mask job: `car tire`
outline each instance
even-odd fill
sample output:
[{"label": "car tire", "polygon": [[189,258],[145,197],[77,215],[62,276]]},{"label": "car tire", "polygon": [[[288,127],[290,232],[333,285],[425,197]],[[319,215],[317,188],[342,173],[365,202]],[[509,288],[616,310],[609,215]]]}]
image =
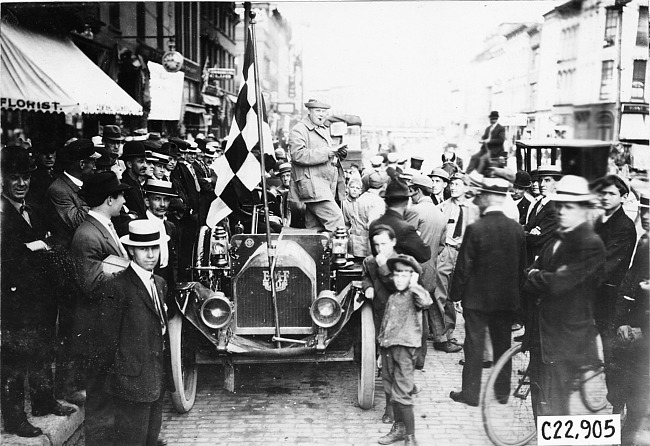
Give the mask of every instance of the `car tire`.
[{"label": "car tire", "polygon": [[189,346],[187,335],[188,324],[182,314],[178,313],[170,319],[168,325],[170,341],[170,349],[172,374],[175,390],[171,395],[173,406],[178,413],[186,413],[192,408],[195,403],[198,372],[195,349]]},{"label": "car tire", "polygon": [[358,402],[360,407],[365,410],[371,409],[374,404],[374,399],[376,368],[375,339],[375,330],[371,303],[367,302],[360,308],[360,325],[361,343],[356,345],[360,348],[359,355],[360,359],[358,367]]}]

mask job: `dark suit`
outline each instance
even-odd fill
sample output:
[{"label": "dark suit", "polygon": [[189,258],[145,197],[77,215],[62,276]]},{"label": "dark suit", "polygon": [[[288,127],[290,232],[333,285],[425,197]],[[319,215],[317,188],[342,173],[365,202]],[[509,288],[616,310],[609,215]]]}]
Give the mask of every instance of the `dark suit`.
[{"label": "dark suit", "polygon": [[180,281],[185,281],[190,280],[190,275],[186,270],[192,263],[192,253],[199,227],[199,213],[200,193],[195,184],[194,179],[187,165],[183,162],[179,162],[172,173],[172,179],[182,186],[187,198],[186,204],[187,210],[183,218],[179,220],[180,245],[179,250],[179,262],[178,277]]},{"label": "dark suit", "polygon": [[[530,387],[542,390],[533,392],[534,407],[539,410],[538,415],[569,415],[569,399],[571,383],[579,367],[597,361],[596,329],[593,316],[595,292],[602,281],[605,262],[605,250],[603,242],[594,231],[590,223],[585,222],[569,232],[552,239],[544,246],[527,277],[524,289],[536,301],[537,317],[530,334],[531,348],[531,380],[539,385]],[[561,240],[555,251],[557,240]],[[542,401],[547,404],[538,406]]]},{"label": "dark suit", "polygon": [[199,215],[199,225],[204,225],[206,221],[207,215],[211,205],[215,197],[214,190],[215,183],[212,182],[212,171],[204,162],[196,160],[193,164],[200,186],[199,199],[199,207],[198,211]]},{"label": "dark suit", "polygon": [[[535,258],[540,252],[543,246],[552,238],[557,226],[555,204],[552,200],[539,209],[531,211],[528,222],[524,228],[526,233],[528,265],[532,264]],[[530,231],[536,227],[540,227],[540,235],[531,235]]]},{"label": "dark suit", "polygon": [[[397,245],[395,247],[396,252],[413,256],[418,262],[422,263],[428,261],[431,257],[431,251],[429,247],[418,234],[416,230],[411,224],[407,223],[403,216],[388,207],[385,214],[372,222],[369,227],[369,233],[373,234],[374,228],[378,225],[386,225],[392,228],[395,232]],[[377,253],[371,242],[372,253],[375,257]]]},{"label": "dark suit", "polygon": [[485,144],[488,150],[491,157],[497,157],[502,155],[504,151],[504,143],[506,139],[506,128],[497,122],[493,129],[491,125],[486,128],[482,137],[483,140],[488,140]]},{"label": "dark suit", "polygon": [[9,200],[2,196],[0,200],[1,290],[1,322],[2,412],[5,423],[15,426],[25,420],[24,405],[24,377],[28,374],[32,408],[42,410],[51,407],[54,403],[53,386],[51,365],[54,358],[54,343],[57,308],[52,288],[52,253],[44,251],[31,252],[24,244],[46,238],[45,219],[33,209],[27,209],[32,226],[24,219]]},{"label": "dark suit", "polygon": [[73,339],[73,351],[82,358],[86,366],[86,395],[84,432],[87,446],[109,444],[112,433],[112,401],[104,390],[106,375],[106,368],[101,362],[100,353],[102,349],[103,341],[99,335],[100,309],[99,302],[93,298],[94,292],[109,278],[103,271],[101,262],[110,255],[122,256],[119,247],[107,229],[90,214],[75,233],[71,247],[71,253],[78,260],[79,283],[82,290],[77,299],[74,318]]},{"label": "dark suit", "polygon": [[32,173],[29,190],[26,199],[29,204],[40,206],[43,204],[45,196],[47,190],[56,178],[53,170],[45,168],[43,165],[39,165],[36,171]]},{"label": "dark suit", "polygon": [[525,225],[526,223],[527,216],[528,210],[531,204],[531,202],[524,196],[516,203],[519,213],[520,217],[519,218],[519,222],[521,225]]},{"label": "dark suit", "polygon": [[[106,282],[102,289],[98,291],[98,298],[101,302],[101,335],[105,349],[103,356],[109,366],[106,387],[109,394],[113,396],[115,407],[115,444],[126,445],[148,445],[155,446],[162,422],[162,406],[165,390],[175,390],[171,379],[168,334],[163,335],[161,328],[161,317],[166,328],[167,316],[161,300],[159,304],[163,310],[161,315],[157,311],[149,291],[131,266]],[[167,295],[167,286],[163,278],[155,276],[156,289],[159,297]]]},{"label": "dark suit", "polygon": [[[504,215],[501,211],[489,211],[473,224],[467,226],[456,264],[449,298],[454,301],[461,301],[464,309],[466,336],[464,345],[465,353],[465,365],[463,370],[462,392],[467,402],[478,404],[480,393],[483,353],[485,342],[485,328],[489,329],[495,359],[500,357],[511,345],[511,329],[514,313],[520,307],[519,290],[526,262],[526,246],[524,232],[520,225]],[[508,370],[502,375],[504,379],[497,383],[497,395],[504,397],[509,394],[510,384]]]},{"label": "dark suit", "polygon": [[88,212],[89,208],[85,202],[78,194],[80,187],[76,185],[63,173],[50,185],[46,192],[44,200],[45,204],[45,210],[52,233],[56,237],[59,244],[65,248],[69,247],[75,231],[84,221]]},{"label": "dark suit", "polygon": [[[125,204],[130,213],[136,214],[138,219],[142,219],[146,218],[146,205],[144,199],[145,197],[143,187],[139,180],[133,179],[128,170],[126,171],[122,177],[121,182],[130,186],[130,189],[124,191],[124,196],[126,200]],[[128,231],[128,227],[127,229],[126,234]]]}]

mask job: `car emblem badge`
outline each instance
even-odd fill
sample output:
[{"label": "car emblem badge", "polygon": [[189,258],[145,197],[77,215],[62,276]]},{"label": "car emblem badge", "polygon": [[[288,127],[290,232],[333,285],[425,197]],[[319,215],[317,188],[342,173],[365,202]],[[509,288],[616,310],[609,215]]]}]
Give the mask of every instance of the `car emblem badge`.
[{"label": "car emblem badge", "polygon": [[[276,292],[282,291],[287,288],[290,272],[286,270],[282,271],[275,271],[275,284]],[[264,288],[268,291],[272,291],[270,279],[270,272],[267,270],[263,270],[263,284]]]},{"label": "car emblem badge", "polygon": [[244,243],[247,248],[251,248],[254,244],[254,240],[251,238],[247,238]]}]

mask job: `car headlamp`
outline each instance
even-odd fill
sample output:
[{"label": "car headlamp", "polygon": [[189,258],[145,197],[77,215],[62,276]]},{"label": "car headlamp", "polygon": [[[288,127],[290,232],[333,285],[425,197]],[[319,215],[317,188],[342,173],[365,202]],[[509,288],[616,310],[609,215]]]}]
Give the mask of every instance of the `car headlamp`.
[{"label": "car headlamp", "polygon": [[205,301],[201,306],[200,315],[202,322],[208,327],[214,329],[220,329],[227,325],[231,321],[233,311],[231,303],[222,292],[217,292],[207,299]]},{"label": "car headlamp", "polygon": [[334,326],[341,319],[342,311],[340,304],[334,297],[334,293],[331,291],[322,291],[310,308],[310,314],[314,322],[320,327],[327,328]]}]

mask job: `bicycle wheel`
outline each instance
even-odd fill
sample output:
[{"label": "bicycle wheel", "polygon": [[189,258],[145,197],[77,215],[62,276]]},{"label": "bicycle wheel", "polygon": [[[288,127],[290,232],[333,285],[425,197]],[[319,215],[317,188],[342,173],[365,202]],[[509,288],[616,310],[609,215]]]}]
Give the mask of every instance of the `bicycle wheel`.
[{"label": "bicycle wheel", "polygon": [[482,412],[484,427],[489,438],[496,446],[523,446],[532,440],[536,434],[536,427],[530,392],[530,378],[528,373],[529,353],[521,351],[521,344],[517,344],[504,353],[499,359],[494,367],[482,392]]},{"label": "bicycle wheel", "polygon": [[597,412],[605,408],[608,402],[607,397],[607,390],[605,378],[605,372],[604,368],[602,365],[596,366],[585,367],[581,370],[580,377],[580,394],[583,404],[592,412]]}]

